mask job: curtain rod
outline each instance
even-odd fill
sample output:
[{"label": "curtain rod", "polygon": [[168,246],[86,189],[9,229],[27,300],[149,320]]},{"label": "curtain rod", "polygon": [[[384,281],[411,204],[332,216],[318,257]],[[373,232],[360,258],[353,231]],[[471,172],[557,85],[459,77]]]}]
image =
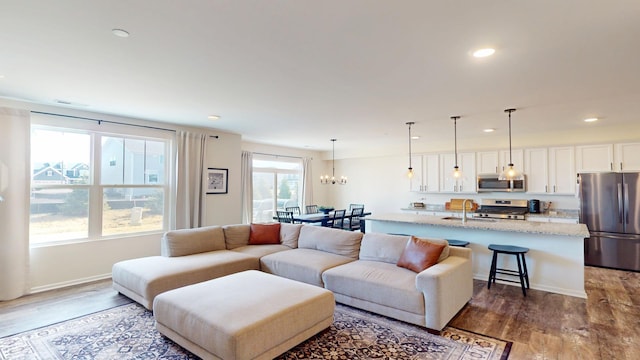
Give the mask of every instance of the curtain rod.
[{"label": "curtain rod", "polygon": [[[46,112],[36,111],[31,111],[31,113],[63,117],[97,122],[99,125],[104,122],[105,123],[113,124],[130,126],[150,129],[166,131],[175,132],[177,130],[171,129],[142,125],[126,123],[106,120],[97,119],[85,117],[76,116],[59,114]],[[219,138],[219,135],[210,135],[209,138]]]},{"label": "curtain rod", "polygon": [[299,159],[303,159],[303,157],[286,155],[281,155],[265,153],[257,152],[252,152],[252,154],[262,155],[278,157],[283,157]]}]

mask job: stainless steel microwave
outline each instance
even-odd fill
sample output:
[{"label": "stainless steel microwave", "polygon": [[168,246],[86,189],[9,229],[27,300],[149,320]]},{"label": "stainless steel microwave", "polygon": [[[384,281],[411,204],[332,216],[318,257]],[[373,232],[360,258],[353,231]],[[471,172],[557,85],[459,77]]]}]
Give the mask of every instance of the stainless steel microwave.
[{"label": "stainless steel microwave", "polygon": [[522,180],[499,180],[499,174],[480,174],[477,178],[477,192],[526,192],[526,178],[524,175]]}]

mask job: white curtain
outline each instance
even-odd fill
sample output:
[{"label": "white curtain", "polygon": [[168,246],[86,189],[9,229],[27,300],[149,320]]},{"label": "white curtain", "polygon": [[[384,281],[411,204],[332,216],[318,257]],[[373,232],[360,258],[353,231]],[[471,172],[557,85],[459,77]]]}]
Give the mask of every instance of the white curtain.
[{"label": "white curtain", "polygon": [[252,153],[247,151],[242,151],[241,164],[241,174],[242,208],[242,223],[248,224],[252,222],[253,202],[253,194],[252,171]]},{"label": "white curtain", "polygon": [[29,288],[29,219],[30,149],[30,111],[0,107],[0,162],[0,301],[18,298],[28,292]]},{"label": "white curtain", "polygon": [[302,187],[303,185],[302,192],[302,209],[305,209],[306,205],[310,205],[314,204],[313,201],[313,190],[312,186],[313,182],[312,170],[312,159],[307,157],[303,159],[303,176]]},{"label": "white curtain", "polygon": [[177,131],[176,176],[176,229],[193,228],[203,226],[205,218],[205,208],[204,204],[205,188],[204,173],[205,175],[205,161],[207,138],[207,134],[193,133],[182,131]]}]

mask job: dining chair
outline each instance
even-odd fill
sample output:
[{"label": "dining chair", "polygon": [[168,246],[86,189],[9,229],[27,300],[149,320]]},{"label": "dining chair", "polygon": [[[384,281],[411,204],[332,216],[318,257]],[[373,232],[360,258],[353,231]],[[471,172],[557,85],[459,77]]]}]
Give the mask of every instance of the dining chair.
[{"label": "dining chair", "polygon": [[360,208],[364,209],[364,204],[355,204],[353,203],[349,205],[349,212],[353,211],[352,210],[356,208]]},{"label": "dining chair", "polygon": [[293,223],[293,212],[289,211],[285,211],[279,210],[276,212],[278,221],[282,223]]},{"label": "dining chair", "polygon": [[[302,214],[299,206],[295,206],[293,207],[286,207],[285,210],[288,211],[292,212],[293,216]],[[300,223],[300,221],[296,221],[294,218],[293,223]]]},{"label": "dining chair", "polygon": [[358,207],[351,209],[351,215],[349,219],[345,219],[344,222],[344,229],[350,230],[353,231],[360,230],[360,224],[361,216],[362,218],[364,212],[364,208]]},{"label": "dining chair", "polygon": [[319,213],[318,206],[319,205],[306,205],[306,214],[312,214]]},{"label": "dining chair", "polygon": [[344,227],[344,223],[346,211],[345,209],[340,209],[342,210],[334,210],[333,215],[333,217],[329,221],[328,225],[329,227],[342,229]]}]

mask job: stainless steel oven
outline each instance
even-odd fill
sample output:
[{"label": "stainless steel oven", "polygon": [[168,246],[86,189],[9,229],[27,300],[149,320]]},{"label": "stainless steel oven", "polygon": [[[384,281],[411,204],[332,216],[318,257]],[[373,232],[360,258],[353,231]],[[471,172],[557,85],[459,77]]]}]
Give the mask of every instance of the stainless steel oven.
[{"label": "stainless steel oven", "polygon": [[526,191],[526,176],[521,180],[499,180],[499,174],[480,174],[477,178],[477,192],[522,192]]},{"label": "stainless steel oven", "polygon": [[497,199],[483,199],[480,208],[475,212],[474,217],[481,218],[503,219],[508,220],[525,220],[528,209],[528,200]]}]

